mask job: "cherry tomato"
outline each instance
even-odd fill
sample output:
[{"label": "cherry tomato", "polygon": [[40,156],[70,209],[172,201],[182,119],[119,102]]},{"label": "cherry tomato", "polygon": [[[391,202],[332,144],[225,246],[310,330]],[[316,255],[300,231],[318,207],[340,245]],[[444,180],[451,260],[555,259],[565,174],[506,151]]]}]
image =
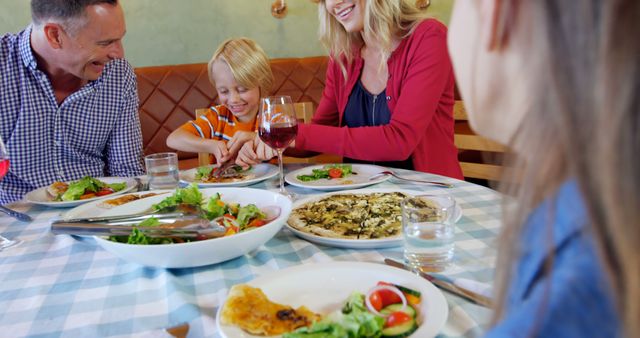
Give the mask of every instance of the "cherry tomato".
[{"label": "cherry tomato", "polygon": [[103,188],[95,193],[96,196],[102,196],[107,195],[113,193],[113,190],[112,190],[108,188]]},{"label": "cherry tomato", "polygon": [[391,327],[399,325],[407,322],[411,320],[411,316],[406,313],[401,311],[397,311],[390,314],[386,319],[384,327]]},{"label": "cherry tomato", "polygon": [[[390,290],[384,290],[384,289],[378,291],[382,300],[382,304],[384,308],[385,307],[392,304],[401,303],[402,299],[397,294]],[[383,285],[392,286],[393,288],[393,284],[388,283],[384,282],[378,282],[378,285]]]},{"label": "cherry tomato", "polygon": [[376,311],[380,311],[381,310],[383,306],[382,303],[382,299],[380,296],[379,291],[377,291],[372,293],[371,292],[369,300],[372,306]]},{"label": "cherry tomato", "polygon": [[328,170],[328,174],[330,178],[340,178],[343,176],[343,172],[342,169],[336,168],[332,168]]},{"label": "cherry tomato", "polygon": [[91,198],[96,197],[96,194],[94,193],[87,193],[85,194],[80,196],[79,200],[87,199]]},{"label": "cherry tomato", "polygon": [[230,214],[224,214],[223,216],[230,219],[234,219],[235,221],[236,217]]}]

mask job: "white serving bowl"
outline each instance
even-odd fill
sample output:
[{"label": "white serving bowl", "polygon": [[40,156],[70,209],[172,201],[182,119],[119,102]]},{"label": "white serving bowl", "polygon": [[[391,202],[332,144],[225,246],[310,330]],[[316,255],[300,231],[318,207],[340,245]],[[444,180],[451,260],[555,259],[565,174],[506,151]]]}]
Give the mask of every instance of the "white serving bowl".
[{"label": "white serving bowl", "polygon": [[[221,262],[241,256],[261,246],[275,235],[281,228],[290,215],[292,207],[291,201],[283,195],[265,190],[246,188],[211,188],[209,189],[200,189],[205,199],[217,193],[221,193],[221,199],[227,203],[234,202],[241,205],[254,204],[262,210],[266,207],[277,206],[281,209],[278,217],[264,226],[255,229],[225,237],[185,243],[158,245],[136,245],[114,242],[101,237],[95,237],[96,242],[106,250],[125,260],[148,266],[167,268],[181,268],[203,266]],[[127,214],[139,212],[146,210],[153,204],[157,203],[170,195],[164,194],[135,201],[109,210],[101,215],[105,216]]]}]

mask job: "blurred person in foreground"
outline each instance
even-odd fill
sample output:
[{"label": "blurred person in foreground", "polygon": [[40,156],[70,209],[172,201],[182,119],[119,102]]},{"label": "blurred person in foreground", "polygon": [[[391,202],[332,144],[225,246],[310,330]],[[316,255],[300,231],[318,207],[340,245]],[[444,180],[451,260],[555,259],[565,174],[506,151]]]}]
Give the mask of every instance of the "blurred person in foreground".
[{"label": "blurred person in foreground", "polygon": [[123,11],[117,0],[31,0],[32,23],[22,32],[0,36],[0,67],[2,74],[0,81],[0,132],[6,143],[11,160],[10,171],[0,183],[0,204],[18,200],[27,192],[55,181],[68,181],[87,176],[130,176],[143,174],[141,159],[142,142],[138,112],[138,100],[135,76],[131,67],[124,59],[122,39],[126,31]]},{"label": "blurred person in foreground", "polygon": [[[319,0],[318,5],[320,26],[319,33],[321,41],[331,51],[322,98],[310,124],[299,124],[297,137],[287,154],[293,156],[317,152],[328,153],[343,156],[345,162],[367,163],[439,174],[462,179],[462,173],[457,157],[458,153],[453,141],[454,78],[446,44],[447,28],[441,23],[428,17],[428,12],[416,7],[415,0]],[[241,149],[236,163],[246,165],[275,156],[276,152],[257,139],[252,149],[250,142]]]},{"label": "blurred person in foreground", "polygon": [[513,0],[456,0],[450,27],[449,46],[460,90],[468,111],[471,125],[478,133],[508,145],[514,150],[514,157],[503,178],[507,194],[516,198],[505,198],[505,218],[497,267],[497,306],[493,326],[488,332],[487,337],[640,337],[640,191],[640,141],[640,80],[640,3],[636,0],[553,0],[535,1]]}]

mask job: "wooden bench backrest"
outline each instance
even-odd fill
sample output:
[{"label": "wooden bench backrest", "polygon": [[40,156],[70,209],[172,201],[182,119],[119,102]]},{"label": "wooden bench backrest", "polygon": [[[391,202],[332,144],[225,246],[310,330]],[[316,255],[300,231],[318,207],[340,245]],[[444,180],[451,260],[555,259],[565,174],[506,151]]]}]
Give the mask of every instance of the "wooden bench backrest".
[{"label": "wooden bench backrest", "polygon": [[[466,110],[462,101],[456,100],[454,107],[454,118],[456,122],[454,139],[456,147],[459,149],[461,155],[466,151],[475,151],[495,153],[505,153],[506,147],[500,144],[476,134],[469,126]],[[463,156],[460,156],[460,164],[462,168],[463,174],[466,178],[471,178],[484,179],[494,181],[498,181],[501,175],[502,166],[497,164],[481,163],[484,161],[473,162],[465,161]]]}]

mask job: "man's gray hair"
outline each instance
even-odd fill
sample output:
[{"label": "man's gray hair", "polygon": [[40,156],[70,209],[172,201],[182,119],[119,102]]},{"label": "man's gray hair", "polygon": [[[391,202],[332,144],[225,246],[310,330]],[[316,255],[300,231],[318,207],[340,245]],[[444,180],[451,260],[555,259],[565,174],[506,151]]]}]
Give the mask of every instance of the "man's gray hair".
[{"label": "man's gray hair", "polygon": [[104,3],[113,5],[117,5],[118,0],[31,0],[31,13],[33,23],[37,25],[42,24],[47,20],[52,20],[60,23],[64,25],[66,29],[76,30],[84,25],[84,20],[76,20],[84,18],[86,7]]}]

